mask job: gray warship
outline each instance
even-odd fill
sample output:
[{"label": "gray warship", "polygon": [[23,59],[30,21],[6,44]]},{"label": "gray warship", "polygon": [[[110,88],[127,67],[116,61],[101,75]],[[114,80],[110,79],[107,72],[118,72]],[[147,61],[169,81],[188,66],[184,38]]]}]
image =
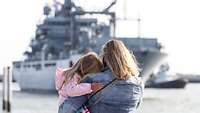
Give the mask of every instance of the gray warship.
[{"label": "gray warship", "polygon": [[[65,68],[70,66],[72,62],[74,62],[82,55],[89,50],[99,53],[102,45],[109,40],[113,38],[116,38],[123,41],[126,45],[134,54],[139,63],[142,70],[140,76],[144,77],[144,81],[148,79],[155,69],[155,68],[159,66],[162,60],[167,54],[162,51],[162,47],[156,38],[134,37],[115,37],[116,19],[116,14],[114,11],[110,11],[110,8],[116,4],[116,0],[112,1],[106,8],[101,11],[85,11],[82,7],[78,6],[71,0],[65,0],[63,4],[56,1],[55,2],[53,7],[48,6],[44,6],[44,13],[45,19],[41,23],[37,25],[37,28],[35,32],[35,37],[31,40],[30,45],[31,51],[25,51],[24,54],[26,56],[25,60],[21,61],[13,61],[13,78],[18,82],[20,87],[22,91],[34,90],[55,91],[55,82],[54,84],[55,71],[57,67]],[[107,22],[103,23],[99,22],[99,16],[103,16],[107,17]]]}]

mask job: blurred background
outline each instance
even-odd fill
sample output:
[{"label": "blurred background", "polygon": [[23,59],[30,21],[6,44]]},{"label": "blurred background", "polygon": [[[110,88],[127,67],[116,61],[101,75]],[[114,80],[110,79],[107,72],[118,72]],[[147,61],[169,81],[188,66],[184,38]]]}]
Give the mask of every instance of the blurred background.
[{"label": "blurred background", "polygon": [[[77,58],[84,54],[85,51],[90,50],[99,53],[102,45],[112,37],[116,37],[123,41],[127,46],[135,55],[140,64],[142,71],[141,76],[145,78],[145,87],[144,100],[139,109],[139,113],[149,112],[152,113],[196,113],[200,112],[200,108],[197,107],[200,103],[198,99],[200,92],[200,71],[199,67],[200,61],[199,45],[200,37],[199,29],[200,23],[199,7],[198,0],[169,0],[165,1],[155,0],[33,0],[20,0],[16,1],[6,0],[0,0],[0,15],[1,13],[0,26],[1,35],[0,42],[0,51],[2,52],[0,56],[0,81],[3,77],[3,67],[10,66],[13,79],[13,97],[11,106],[13,113],[49,113],[57,112],[57,94],[55,93],[54,78],[53,80],[56,67],[68,67],[70,61],[75,62]],[[2,87],[2,82],[0,82],[0,87]]]}]

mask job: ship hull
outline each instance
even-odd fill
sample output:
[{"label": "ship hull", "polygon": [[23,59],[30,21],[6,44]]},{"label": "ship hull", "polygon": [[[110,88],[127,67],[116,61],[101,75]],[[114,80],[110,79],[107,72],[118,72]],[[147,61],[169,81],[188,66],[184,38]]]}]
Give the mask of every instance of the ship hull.
[{"label": "ship hull", "polygon": [[[59,67],[64,68],[69,67],[69,62],[77,60],[80,55],[77,57],[73,57],[73,59],[69,59],[44,62],[42,63],[43,65],[48,64],[56,64],[46,67],[42,67],[40,70],[36,70],[32,68],[25,68],[19,69],[13,68],[13,75],[14,79],[18,82],[22,91],[52,91],[50,92],[56,91],[55,86],[55,78],[54,80],[55,75],[55,71],[57,67]],[[142,71],[140,76],[141,76],[147,79],[153,71],[161,62],[165,55],[164,53],[158,52],[150,52],[152,53],[148,53],[144,58],[145,59],[143,63]],[[25,62],[21,64],[23,65],[22,66],[28,65],[32,65],[37,64],[42,62]]]},{"label": "ship hull", "polygon": [[148,52],[147,54],[144,58],[142,62],[142,68],[141,66],[142,71],[141,71],[140,75],[143,79],[144,83],[145,82],[149,79],[151,75],[157,67],[158,69],[159,67],[163,62],[163,61],[167,56],[167,54],[162,52],[158,52],[156,51],[154,52]]},{"label": "ship hull", "polygon": [[151,85],[145,87],[149,88],[184,88],[188,82],[188,80],[184,79],[177,79],[175,80],[167,81],[159,83],[154,83]]},{"label": "ship hull", "polygon": [[[13,78],[18,82],[21,89],[21,91],[45,91],[52,92],[56,91],[55,86],[55,72],[57,67],[64,68],[69,67],[70,63],[70,61],[74,61],[75,62],[81,55],[75,55],[71,58],[62,60],[49,61],[41,62],[43,61],[29,62],[22,62],[21,64],[23,67],[23,68],[17,69],[18,68],[13,68]],[[42,69],[36,69],[30,66],[37,65],[35,64],[39,64],[44,65],[40,68]],[[25,67],[23,66],[27,66],[28,65],[29,67],[24,68]]]}]

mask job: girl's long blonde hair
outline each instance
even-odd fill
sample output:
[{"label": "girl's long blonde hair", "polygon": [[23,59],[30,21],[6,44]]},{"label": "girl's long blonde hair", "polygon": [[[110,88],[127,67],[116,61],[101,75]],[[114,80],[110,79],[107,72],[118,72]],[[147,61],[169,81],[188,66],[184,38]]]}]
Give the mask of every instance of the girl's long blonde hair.
[{"label": "girl's long blonde hair", "polygon": [[91,73],[95,73],[100,72],[103,66],[102,62],[101,62],[96,53],[92,52],[90,52],[86,54],[79,59],[72,67],[67,70],[65,70],[63,74],[65,77],[65,83],[69,83],[67,82],[69,81],[74,77],[75,73],[79,74],[80,75],[82,79],[86,77],[84,76]]},{"label": "girl's long blonde hair", "polygon": [[134,55],[130,53],[130,52],[126,47],[123,42],[119,40],[114,39],[109,41],[104,45],[103,49],[103,53],[102,58],[103,56],[103,61],[112,71],[116,77],[116,78],[126,80],[124,79],[128,79],[131,76],[138,76],[139,74],[139,69],[137,65],[137,62]]}]

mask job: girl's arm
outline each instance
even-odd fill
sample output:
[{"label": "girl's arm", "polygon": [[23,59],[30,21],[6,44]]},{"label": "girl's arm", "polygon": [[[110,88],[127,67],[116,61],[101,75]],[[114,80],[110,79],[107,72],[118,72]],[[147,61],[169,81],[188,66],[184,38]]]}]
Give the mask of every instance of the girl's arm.
[{"label": "girl's arm", "polygon": [[77,82],[72,82],[67,85],[65,86],[64,87],[62,90],[60,90],[61,95],[66,96],[74,97],[75,96],[79,96],[91,93],[91,92],[95,92],[102,88],[103,87],[102,83],[83,83],[77,84]]},{"label": "girl's arm", "polygon": [[64,82],[64,78],[65,79],[63,75],[62,76],[63,72],[63,69],[59,68],[56,69],[55,78],[55,82],[56,90],[60,90],[61,89]]},{"label": "girl's arm", "polygon": [[80,83],[79,85],[76,81],[72,81],[70,82],[63,87],[62,90],[60,90],[61,95],[66,96],[74,97],[75,96],[79,96],[91,93],[92,92],[91,85],[90,83]]}]

